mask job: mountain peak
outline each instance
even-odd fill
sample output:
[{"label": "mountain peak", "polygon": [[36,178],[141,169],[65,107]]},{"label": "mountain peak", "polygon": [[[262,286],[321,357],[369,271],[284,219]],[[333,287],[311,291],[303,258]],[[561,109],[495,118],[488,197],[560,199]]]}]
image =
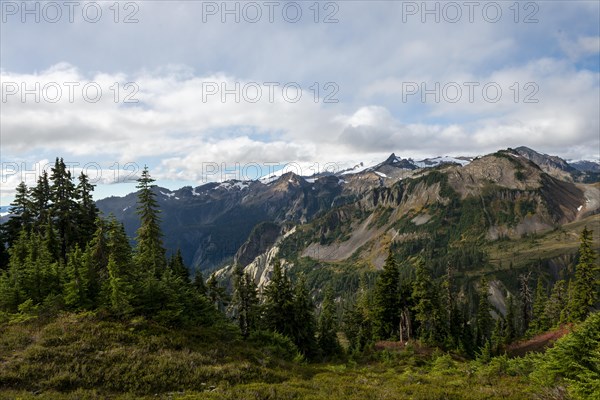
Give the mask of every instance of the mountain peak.
[{"label": "mountain peak", "polygon": [[392,165],[398,163],[401,159],[394,154],[396,153],[391,153],[391,155],[381,164],[386,165]]}]

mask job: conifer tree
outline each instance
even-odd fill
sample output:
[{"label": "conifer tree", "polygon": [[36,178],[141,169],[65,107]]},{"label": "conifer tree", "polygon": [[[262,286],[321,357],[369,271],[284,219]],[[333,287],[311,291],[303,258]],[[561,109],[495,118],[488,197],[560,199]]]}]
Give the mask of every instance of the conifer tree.
[{"label": "conifer tree", "polygon": [[[89,287],[89,296],[94,306],[98,306],[102,301],[102,289],[105,284],[108,280],[109,275],[108,270],[108,259],[110,254],[107,235],[109,225],[112,229],[116,229],[116,221],[112,215],[109,223],[98,217],[95,223],[96,229],[91,239],[86,248],[84,256],[84,262],[86,263],[90,278]],[[121,237],[130,254],[131,250],[126,237],[123,240],[124,232]]]},{"label": "conifer tree", "polygon": [[184,298],[187,294],[187,288],[181,277],[175,275],[171,269],[166,269],[162,274],[159,281],[159,285],[157,293],[159,297],[158,303],[161,307],[155,312],[154,317],[157,321],[165,325],[172,326],[181,326],[187,318],[185,314],[185,307],[186,303]]},{"label": "conifer tree", "polygon": [[0,225],[0,273],[8,268],[9,256],[8,251],[5,245],[6,241],[5,231],[3,225]]},{"label": "conifer tree", "polygon": [[29,236],[29,240],[27,248],[28,253],[24,267],[25,279],[23,287],[27,294],[34,304],[41,304],[47,296],[53,292],[57,293],[61,290],[60,285],[60,277],[57,277],[53,266],[53,260],[41,236],[32,232]]},{"label": "conifer tree", "polygon": [[206,284],[206,288],[207,296],[217,310],[224,312],[229,304],[230,299],[225,288],[220,285],[214,274],[207,279]]},{"label": "conifer tree", "polygon": [[465,301],[457,303],[457,310],[459,314],[458,321],[459,319],[460,333],[458,340],[458,346],[462,353],[471,356],[475,354],[476,347],[476,336],[472,322],[472,313],[469,306],[471,306]]},{"label": "conifer tree", "polygon": [[132,298],[132,293],[131,288],[116,260],[116,256],[112,254],[109,257],[107,268],[109,276],[108,285],[109,307],[113,313],[119,316],[125,316],[131,313],[133,309],[131,304]]},{"label": "conifer tree", "polygon": [[461,323],[455,297],[454,278],[454,270],[449,262],[446,268],[446,275],[442,284],[442,287],[445,291],[444,295],[443,308],[445,309],[444,322],[444,329],[447,338],[446,343],[448,347],[454,347],[458,346],[461,333]]},{"label": "conifer tree", "polygon": [[26,262],[29,252],[29,234],[24,229],[14,241],[12,245],[8,250],[10,257],[8,270],[2,274],[2,278],[0,282],[0,306],[4,311],[11,312],[16,312],[20,304],[28,298],[24,288],[26,276],[25,274]]},{"label": "conifer tree", "polygon": [[51,223],[50,215],[51,199],[51,193],[49,180],[47,171],[44,170],[38,179],[35,187],[31,189],[31,195],[32,213],[34,217],[34,226],[36,233],[43,234],[45,232],[47,224]]},{"label": "conifer tree", "polygon": [[592,247],[593,241],[593,233],[585,227],[580,236],[579,259],[575,269],[575,278],[569,306],[570,320],[573,322],[583,321],[597,305],[600,294],[600,284],[599,277],[600,267],[598,266],[597,257]]},{"label": "conifer tree", "polygon": [[567,306],[562,310],[561,315],[560,322],[563,323],[572,322],[573,320],[571,316],[572,305],[574,296],[575,287],[574,280],[570,279],[567,284],[567,288],[566,297]]},{"label": "conifer tree", "polygon": [[78,239],[77,241],[82,248],[84,248],[92,238],[96,229],[96,221],[99,211],[92,197],[95,185],[91,184],[87,176],[82,172],[78,178],[78,183],[76,189],[76,196],[79,201],[79,208],[77,216],[78,234]]},{"label": "conifer tree", "polygon": [[7,312],[17,312],[18,306],[28,299],[22,287],[22,281],[20,278],[18,269],[11,265],[10,269],[0,275],[0,309]]},{"label": "conifer tree", "polygon": [[70,172],[67,168],[62,158],[55,161],[55,166],[51,170],[51,178],[52,183],[50,188],[52,204],[50,210],[54,225],[58,231],[59,253],[60,259],[66,263],[67,259],[67,254],[71,248],[76,243],[78,206],[76,199],[77,194],[75,188]]},{"label": "conifer tree", "polygon": [[60,257],[60,243],[59,243],[56,231],[52,223],[50,215],[48,216],[48,220],[44,227],[44,240],[43,245],[46,249],[52,261],[55,262],[59,261]]},{"label": "conifer tree", "polygon": [[262,320],[266,329],[288,336],[290,338],[294,338],[294,319],[293,315],[294,309],[293,294],[290,281],[286,274],[282,269],[280,261],[278,259],[274,264],[270,282],[265,286],[264,293],[263,316]]},{"label": "conifer tree", "polygon": [[534,334],[545,330],[549,328],[548,322],[546,319],[545,310],[548,299],[547,293],[542,281],[541,277],[538,278],[532,310],[533,312],[533,317],[532,322],[530,326],[530,331]]},{"label": "conifer tree", "polygon": [[549,327],[553,327],[561,323],[561,315],[567,307],[567,284],[565,280],[558,280],[552,288],[550,296],[544,308],[544,317]]},{"label": "conifer tree", "polygon": [[31,230],[33,223],[32,205],[27,186],[23,181],[17,186],[16,191],[15,198],[11,204],[9,209],[10,215],[5,227],[9,246],[13,244],[19,237],[22,230],[28,231]]},{"label": "conifer tree", "polygon": [[298,279],[293,288],[292,321],[292,325],[289,330],[292,334],[291,337],[301,353],[308,359],[314,358],[317,352],[316,331],[316,321],[314,311],[314,305],[309,292],[304,274],[301,274]]},{"label": "conifer tree", "polygon": [[519,293],[520,306],[521,306],[519,317],[519,328],[518,333],[521,334],[525,333],[528,330],[530,322],[532,318],[532,306],[533,300],[531,290],[529,284],[531,277],[531,271],[526,274],[519,275],[520,290]]},{"label": "conifer tree", "polygon": [[397,338],[400,324],[400,292],[399,269],[398,265],[392,252],[390,251],[383,267],[383,271],[379,276],[376,282],[374,298],[375,314],[375,320],[377,328],[377,334],[380,339],[384,339]]},{"label": "conifer tree", "polygon": [[318,345],[325,357],[337,355],[341,353],[341,347],[337,335],[338,328],[336,306],[335,307],[334,294],[330,284],[326,289],[321,311],[318,322]]},{"label": "conifer tree", "polygon": [[[106,224],[100,223],[90,246],[90,255],[97,257],[95,268],[97,276],[101,279],[104,275],[103,259],[107,256],[106,267],[106,277],[104,293],[106,293],[108,305],[112,312],[119,316],[127,316],[134,310],[135,291],[132,285],[142,277],[134,269],[131,256],[132,250],[126,235],[123,225],[112,216]],[[106,229],[106,237],[103,235]]]},{"label": "conifer tree", "polygon": [[413,283],[412,295],[414,303],[413,309],[415,313],[415,319],[419,325],[420,336],[425,340],[430,342],[434,342],[440,339],[439,332],[441,327],[440,314],[441,311],[439,305],[436,288],[432,279],[431,272],[420,257],[416,262],[415,279]]},{"label": "conifer tree", "polygon": [[373,330],[372,303],[370,298],[371,292],[367,286],[366,276],[361,275],[357,295],[355,301],[344,311],[343,330],[350,343],[352,349],[356,351],[360,351],[373,340]]},{"label": "conifer tree", "polygon": [[171,269],[175,276],[179,276],[182,280],[182,281],[186,283],[190,283],[189,270],[184,263],[182,254],[179,248],[176,253],[170,257],[168,264],[168,268]]},{"label": "conifer tree", "polygon": [[496,319],[494,328],[491,337],[490,341],[492,348],[493,354],[499,354],[502,347],[504,343],[505,321],[501,316]]},{"label": "conifer tree", "polygon": [[256,284],[249,274],[244,272],[243,268],[239,264],[235,266],[234,275],[234,294],[232,303],[235,310],[235,314],[238,321],[239,327],[243,337],[247,338],[252,331],[256,328],[258,317],[258,297]]},{"label": "conifer tree", "polygon": [[207,294],[207,290],[203,275],[200,269],[196,268],[193,281],[192,286],[199,295],[206,296]]},{"label": "conifer tree", "polygon": [[66,267],[68,280],[64,288],[64,299],[66,305],[73,309],[83,309],[88,308],[91,304],[89,297],[89,290],[88,286],[89,282],[89,276],[86,264],[83,259],[83,254],[78,245],[76,245],[74,251],[70,252],[68,256],[67,269]]},{"label": "conifer tree", "polygon": [[484,346],[491,336],[493,321],[490,313],[491,309],[491,305],[489,301],[489,285],[487,280],[484,276],[480,282],[479,293],[479,300],[477,314],[477,345],[480,347]]},{"label": "conifer tree", "polygon": [[141,177],[137,180],[138,184],[135,188],[139,188],[137,213],[140,217],[141,225],[137,232],[137,236],[136,261],[140,267],[147,269],[159,277],[162,273],[166,266],[165,251],[162,240],[162,233],[160,227],[159,210],[153,183],[155,180],[151,178],[147,167],[144,167]]},{"label": "conifer tree", "polygon": [[516,320],[516,313],[515,309],[516,307],[513,296],[509,293],[507,297],[506,304],[506,314],[504,328],[504,343],[507,344],[511,343],[516,337],[516,330],[515,326]]}]

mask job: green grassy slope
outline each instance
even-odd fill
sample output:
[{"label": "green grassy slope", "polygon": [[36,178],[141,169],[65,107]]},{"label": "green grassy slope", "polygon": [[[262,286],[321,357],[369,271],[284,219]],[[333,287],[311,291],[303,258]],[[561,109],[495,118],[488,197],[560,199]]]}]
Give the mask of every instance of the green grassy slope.
[{"label": "green grassy slope", "polygon": [[50,322],[31,321],[0,324],[0,398],[7,399],[151,399],[395,399],[531,399],[531,385],[521,377],[501,371],[491,373],[488,367],[480,369],[473,364],[415,346],[399,349],[372,351],[359,360],[329,364],[308,364],[294,359],[294,352],[283,343],[263,338],[245,343],[230,326],[181,330],[170,330],[142,320],[123,322],[110,321],[90,314],[65,314]]}]

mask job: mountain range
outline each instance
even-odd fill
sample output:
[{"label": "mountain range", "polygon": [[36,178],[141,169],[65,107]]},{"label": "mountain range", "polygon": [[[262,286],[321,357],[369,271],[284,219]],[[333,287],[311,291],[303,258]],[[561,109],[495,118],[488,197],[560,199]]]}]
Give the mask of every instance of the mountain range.
[{"label": "mountain range", "polygon": [[[399,248],[425,248],[423,242],[434,236],[440,240],[440,245],[449,246],[460,242],[475,243],[506,240],[548,231],[595,215],[600,207],[599,164],[592,162],[567,163],[559,157],[542,154],[523,146],[478,157],[440,157],[418,161],[392,154],[382,162],[371,166],[361,165],[334,173],[300,177],[292,172],[276,174],[252,181],[229,181],[171,190],[155,187],[161,214],[165,246],[170,252],[181,249],[185,261],[193,270],[212,271],[235,262],[254,269],[255,279],[265,272],[273,259],[282,257],[315,265],[322,263],[354,263],[366,269],[380,268],[390,243]],[[127,234],[134,238],[138,223],[135,192],[123,197],[115,197],[99,200],[96,204],[105,215],[113,214],[125,224]],[[280,246],[285,248],[285,254],[280,254]]]}]

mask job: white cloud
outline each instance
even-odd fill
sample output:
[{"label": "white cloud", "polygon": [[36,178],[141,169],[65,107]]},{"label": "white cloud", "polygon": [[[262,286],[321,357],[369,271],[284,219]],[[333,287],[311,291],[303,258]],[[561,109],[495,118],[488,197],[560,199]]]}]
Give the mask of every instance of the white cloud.
[{"label": "white cloud", "polygon": [[[288,162],[319,163],[372,159],[393,152],[414,157],[485,152],[524,144],[545,152],[571,158],[597,158],[600,102],[597,65],[592,62],[599,53],[598,2],[539,2],[538,24],[514,23],[512,3],[501,3],[504,14],[500,23],[488,23],[476,15],[476,23],[421,22],[420,14],[404,22],[401,13],[405,2],[339,2],[338,24],[314,23],[307,5],[302,23],[221,23],[219,17],[200,24],[202,2],[140,2],[138,24],[113,24],[109,17],[100,23],[24,24],[14,20],[2,25],[1,68],[0,77],[6,97],[0,115],[3,161],[33,161],[58,155],[98,163],[106,170],[115,162],[149,163],[158,178],[191,181],[203,179],[202,163]],[[268,89],[263,86],[263,99],[255,103],[202,95],[203,84],[243,85],[253,82],[298,82],[302,87],[302,99],[296,103],[285,102],[279,89],[273,102],[268,101]],[[78,82],[75,101],[70,102],[65,92],[58,103],[39,102],[6,93],[6,82],[39,84]],[[429,94],[423,104],[418,93],[403,100],[402,92],[407,82],[425,83],[427,88],[450,83],[480,82],[470,103],[465,85],[459,102],[433,101]],[[482,99],[481,85],[495,81],[504,92],[496,104]],[[82,98],[80,88],[93,82],[103,88],[102,98],[94,104]],[[336,82],[338,103],[324,104],[325,82]],[[535,83],[537,103],[522,102],[532,91],[529,81]],[[317,81],[321,98],[315,103],[311,86]],[[122,104],[127,93],[140,101],[136,104]],[[519,89],[519,101],[514,102],[514,82]],[[123,87],[129,81],[138,86]],[[118,102],[113,101],[118,86]]]},{"label": "white cloud", "polygon": [[573,60],[578,60],[584,57],[595,56],[600,52],[600,36],[578,36],[575,40],[571,40],[562,35],[559,38],[559,43],[562,50]]}]

